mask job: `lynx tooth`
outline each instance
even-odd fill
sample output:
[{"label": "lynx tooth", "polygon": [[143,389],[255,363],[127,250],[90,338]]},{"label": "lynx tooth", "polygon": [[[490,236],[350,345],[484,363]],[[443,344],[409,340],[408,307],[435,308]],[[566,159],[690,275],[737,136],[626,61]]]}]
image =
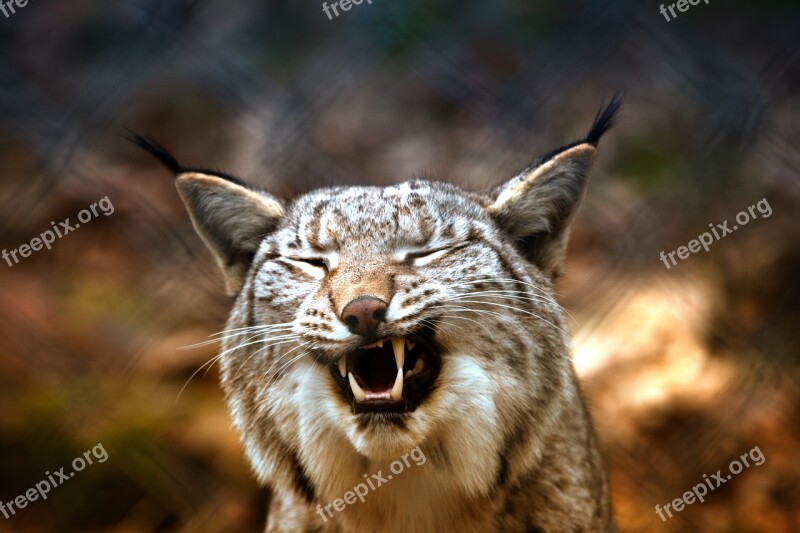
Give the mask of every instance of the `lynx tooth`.
[{"label": "lynx tooth", "polygon": [[356,400],[358,401],[362,401],[366,399],[366,392],[358,385],[351,371],[348,376],[350,386]]},{"label": "lynx tooth", "polygon": [[398,401],[402,399],[403,387],[404,383],[403,378],[403,373],[402,368],[398,368],[398,371],[395,382],[391,390],[390,394],[391,398]]},{"label": "lynx tooth", "polygon": [[396,363],[398,369],[402,369],[404,365],[405,351],[405,341],[403,337],[394,337],[391,339]]}]

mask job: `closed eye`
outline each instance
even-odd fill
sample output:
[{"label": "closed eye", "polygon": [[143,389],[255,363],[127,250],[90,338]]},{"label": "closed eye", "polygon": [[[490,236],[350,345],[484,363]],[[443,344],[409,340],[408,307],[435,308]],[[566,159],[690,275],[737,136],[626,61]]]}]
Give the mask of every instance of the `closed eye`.
[{"label": "closed eye", "polygon": [[329,270],[329,263],[327,259],[318,257],[283,257],[283,259],[293,264],[307,274],[318,280],[323,279]]},{"label": "closed eye", "polygon": [[451,251],[461,248],[467,244],[462,244],[460,245],[452,245],[406,253],[404,257],[405,261],[416,266],[424,266],[438,259]]},{"label": "closed eye", "polygon": [[327,260],[323,258],[288,258],[294,261],[302,262],[310,265],[328,270],[329,266]]}]

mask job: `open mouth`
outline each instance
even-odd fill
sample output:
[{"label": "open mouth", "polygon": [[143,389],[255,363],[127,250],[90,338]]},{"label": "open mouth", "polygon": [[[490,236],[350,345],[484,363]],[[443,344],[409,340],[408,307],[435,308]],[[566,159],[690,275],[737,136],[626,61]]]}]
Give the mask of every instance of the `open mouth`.
[{"label": "open mouth", "polygon": [[430,394],[440,369],[440,356],[431,335],[426,333],[402,337],[387,338],[359,348],[342,356],[336,364],[331,365],[331,372],[348,400],[354,414],[373,412],[412,412]]}]

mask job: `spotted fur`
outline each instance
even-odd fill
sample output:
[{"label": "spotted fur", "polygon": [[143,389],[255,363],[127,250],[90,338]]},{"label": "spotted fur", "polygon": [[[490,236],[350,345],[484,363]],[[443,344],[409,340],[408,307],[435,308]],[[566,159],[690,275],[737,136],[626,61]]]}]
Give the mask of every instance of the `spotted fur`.
[{"label": "spotted fur", "polygon": [[[388,187],[346,187],[319,189],[285,204],[267,194],[210,174],[181,171],[176,182],[198,231],[214,253],[236,298],[223,339],[222,382],[232,417],[258,480],[273,490],[266,531],[387,532],[470,531],[614,531],[603,461],[571,362],[564,313],[554,298],[553,281],[562,267],[569,225],[583,196],[598,140],[608,127],[620,101],[616,100],[599,116],[586,139],[559,149],[488,195],[469,193],[449,184],[416,179]],[[387,315],[378,332],[379,337],[399,336],[430,327],[442,352],[441,370],[431,393],[413,413],[352,413],[330,373],[331,365],[360,342],[340,318],[347,302],[366,294],[388,302]],[[330,519],[317,511],[362,482],[364,474],[389,471],[389,464],[418,445],[428,457],[424,465],[413,466]]]}]

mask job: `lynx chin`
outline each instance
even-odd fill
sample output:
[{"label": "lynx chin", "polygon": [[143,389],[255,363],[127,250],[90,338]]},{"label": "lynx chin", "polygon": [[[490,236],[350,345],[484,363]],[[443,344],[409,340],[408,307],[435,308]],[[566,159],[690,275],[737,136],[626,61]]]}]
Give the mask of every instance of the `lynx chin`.
[{"label": "lynx chin", "polygon": [[[184,167],[155,141],[136,136],[131,139],[166,165],[176,176],[177,188],[198,233],[222,269],[228,293],[235,297],[220,353],[221,379],[228,406],[255,475],[270,491],[267,532],[458,532],[614,531],[605,468],[573,367],[563,310],[554,299],[554,280],[562,271],[570,226],[584,194],[599,140],[610,127],[622,100],[617,96],[598,114],[586,137],[550,152],[486,195],[470,192],[448,183],[414,179],[386,187],[339,187],[318,189],[285,202],[231,175]],[[325,522],[316,511],[362,482],[364,472],[388,471],[390,464],[418,445],[429,460],[425,467],[412,469]]]}]

